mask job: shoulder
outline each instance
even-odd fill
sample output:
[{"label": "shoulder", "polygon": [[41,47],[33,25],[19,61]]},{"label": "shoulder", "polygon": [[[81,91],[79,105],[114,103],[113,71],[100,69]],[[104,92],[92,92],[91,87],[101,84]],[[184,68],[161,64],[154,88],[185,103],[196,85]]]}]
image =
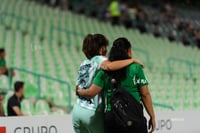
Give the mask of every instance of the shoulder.
[{"label": "shoulder", "polygon": [[8,102],[12,102],[17,100],[15,99],[17,99],[15,95],[13,95],[9,98]]},{"label": "shoulder", "polygon": [[105,71],[101,69],[98,71],[98,74],[102,74],[100,75],[105,74]]},{"label": "shoulder", "polygon": [[90,67],[91,62],[89,61],[91,60],[85,59],[86,60],[82,61],[79,67],[79,70],[84,69],[87,67]]},{"label": "shoulder", "polygon": [[101,69],[99,70],[98,70],[95,77],[98,77],[99,78],[103,76],[104,74],[105,76],[105,71]]},{"label": "shoulder", "polygon": [[129,65],[128,68],[133,69],[137,69],[135,70],[139,69],[142,69],[142,66],[141,65],[136,63],[133,63]]},{"label": "shoulder", "polygon": [[82,61],[80,65],[81,66],[82,66],[89,63],[91,61],[87,59],[86,59]]},{"label": "shoulder", "polygon": [[91,61],[95,62],[100,63],[108,59],[106,58],[108,57],[102,56],[98,55],[100,56],[96,56],[91,59]]},{"label": "shoulder", "polygon": [[134,73],[135,74],[140,72],[144,70],[143,69],[141,65],[136,63],[134,63],[130,64],[127,68],[127,71],[132,74]]}]

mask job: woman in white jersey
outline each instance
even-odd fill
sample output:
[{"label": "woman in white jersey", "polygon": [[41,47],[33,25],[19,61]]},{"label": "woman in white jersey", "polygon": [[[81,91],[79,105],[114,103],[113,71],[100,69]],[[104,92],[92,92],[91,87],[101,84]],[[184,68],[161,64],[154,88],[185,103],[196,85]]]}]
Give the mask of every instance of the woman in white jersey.
[{"label": "woman in white jersey", "polygon": [[[98,34],[90,34],[85,37],[85,38],[83,42],[82,50],[84,53],[87,59],[84,60],[81,64],[78,72],[78,76],[76,84],[76,86],[80,88],[81,89],[88,88],[92,83],[92,81],[95,75],[100,68],[112,71],[120,69],[127,66],[132,63],[134,62],[142,64],[135,58],[125,60],[112,62],[108,61],[106,57],[105,56],[107,52],[108,41],[104,35]],[[73,126],[76,133],[104,133],[103,114],[103,105],[101,99],[102,101],[100,94],[91,99],[87,99],[78,97],[73,109],[72,114],[72,116]]]}]

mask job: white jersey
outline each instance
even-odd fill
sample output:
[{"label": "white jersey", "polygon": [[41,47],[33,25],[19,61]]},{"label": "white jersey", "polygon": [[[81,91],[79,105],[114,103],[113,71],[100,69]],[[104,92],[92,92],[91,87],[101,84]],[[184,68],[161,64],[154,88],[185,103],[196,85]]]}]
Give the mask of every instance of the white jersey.
[{"label": "white jersey", "polygon": [[[76,85],[78,85],[80,89],[82,89],[89,88],[92,83],[94,77],[96,73],[100,68],[100,64],[101,65],[103,61],[107,60],[107,58],[103,56],[96,56],[89,60],[87,59],[82,62],[79,69],[78,73],[77,82],[76,80]],[[94,98],[90,99],[82,99],[78,98],[77,100],[77,104],[81,105],[80,106],[90,110],[96,110],[97,107],[102,101],[101,97],[98,95],[97,94]]]}]

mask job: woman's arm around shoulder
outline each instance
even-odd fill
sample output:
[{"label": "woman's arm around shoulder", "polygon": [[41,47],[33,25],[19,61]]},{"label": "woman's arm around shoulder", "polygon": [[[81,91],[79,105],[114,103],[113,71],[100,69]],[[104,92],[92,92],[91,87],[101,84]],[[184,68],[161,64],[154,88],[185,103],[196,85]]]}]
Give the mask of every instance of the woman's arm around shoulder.
[{"label": "woman's arm around shoulder", "polygon": [[135,58],[130,58],[132,59],[127,59],[123,60],[115,61],[112,62],[108,60],[105,61],[101,64],[101,68],[108,71],[113,71],[121,69],[133,63],[137,63],[141,65],[143,68],[144,66],[144,64],[142,62]]}]

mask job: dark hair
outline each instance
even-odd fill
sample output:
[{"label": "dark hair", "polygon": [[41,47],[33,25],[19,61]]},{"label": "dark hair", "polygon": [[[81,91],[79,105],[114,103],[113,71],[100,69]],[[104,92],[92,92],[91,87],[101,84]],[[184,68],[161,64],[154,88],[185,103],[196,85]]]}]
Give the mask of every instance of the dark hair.
[{"label": "dark hair", "polygon": [[0,54],[6,51],[5,50],[4,48],[0,48]]},{"label": "dark hair", "polygon": [[100,34],[96,34],[92,35],[93,34],[89,34],[84,38],[83,43],[82,50],[87,58],[90,59],[95,56],[99,55],[99,53],[100,49],[104,46],[107,46],[108,45],[108,41],[104,35]]},{"label": "dark hair", "polygon": [[14,85],[15,91],[16,92],[17,92],[24,86],[24,82],[20,81],[16,81]]},{"label": "dark hair", "polygon": [[[109,60],[112,61],[121,60],[128,59],[130,58],[128,54],[128,50],[131,48],[131,44],[126,38],[122,37],[117,39],[113,42],[113,45],[110,51],[109,56]],[[126,68],[122,68],[122,69],[115,71],[111,72],[107,72],[111,77],[116,79],[117,81],[121,81],[125,79],[126,77]]]}]

